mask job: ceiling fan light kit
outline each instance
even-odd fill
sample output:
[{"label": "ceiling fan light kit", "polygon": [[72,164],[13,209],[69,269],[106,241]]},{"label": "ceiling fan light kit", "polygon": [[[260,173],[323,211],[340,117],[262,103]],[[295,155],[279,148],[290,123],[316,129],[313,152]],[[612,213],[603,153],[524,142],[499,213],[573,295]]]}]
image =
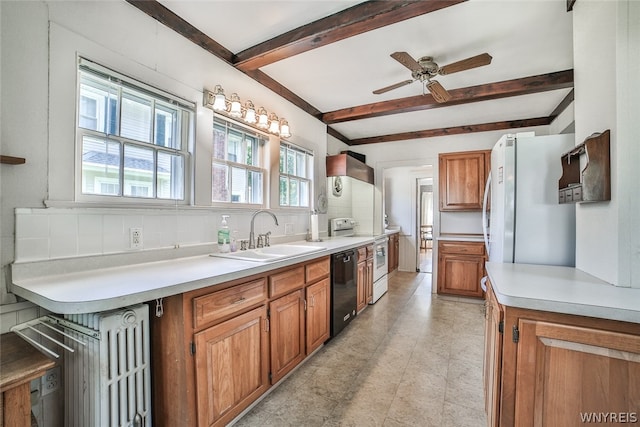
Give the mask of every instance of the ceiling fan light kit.
[{"label": "ceiling fan light kit", "polygon": [[243,106],[240,98],[237,93],[233,93],[229,100],[225,97],[224,90],[221,85],[216,85],[213,91],[203,90],[203,106],[210,108],[215,112],[219,113],[234,119],[241,119],[248,125],[258,129],[267,131],[282,138],[288,138],[291,136],[290,129],[288,122],[284,117],[279,119],[275,113],[268,114],[266,110],[263,106],[256,110],[254,104],[249,99]]},{"label": "ceiling fan light kit", "polygon": [[437,102],[442,103],[448,102],[451,98],[449,92],[437,81],[431,79],[438,75],[446,75],[490,64],[492,57],[487,53],[485,53],[471,57],[440,67],[431,56],[424,56],[418,59],[417,61],[406,52],[394,52],[390,56],[411,71],[412,80],[407,80],[373,91],[374,94],[381,94],[409,84],[415,81],[423,82],[425,87]]}]

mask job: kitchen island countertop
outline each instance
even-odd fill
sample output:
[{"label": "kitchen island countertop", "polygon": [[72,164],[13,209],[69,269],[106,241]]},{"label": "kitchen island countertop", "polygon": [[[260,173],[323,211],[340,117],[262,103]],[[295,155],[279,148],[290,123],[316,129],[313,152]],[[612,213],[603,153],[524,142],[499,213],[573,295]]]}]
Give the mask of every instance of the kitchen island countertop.
[{"label": "kitchen island countertop", "polygon": [[[290,242],[291,244],[321,246],[322,250],[273,262],[256,262],[209,256],[208,254],[103,268],[53,269],[49,272],[44,268],[32,268],[32,263],[13,263],[12,268],[12,279],[11,292],[55,313],[64,314],[90,313],[115,309],[194,290],[265,272],[374,242],[373,236],[367,237],[350,237],[326,238],[320,242]],[[37,275],[31,274],[35,270],[39,271]]]},{"label": "kitchen island countertop", "polygon": [[497,298],[500,303],[506,306],[560,313],[631,322],[640,324],[640,289],[615,286],[573,267],[509,263],[486,262],[486,269]]}]

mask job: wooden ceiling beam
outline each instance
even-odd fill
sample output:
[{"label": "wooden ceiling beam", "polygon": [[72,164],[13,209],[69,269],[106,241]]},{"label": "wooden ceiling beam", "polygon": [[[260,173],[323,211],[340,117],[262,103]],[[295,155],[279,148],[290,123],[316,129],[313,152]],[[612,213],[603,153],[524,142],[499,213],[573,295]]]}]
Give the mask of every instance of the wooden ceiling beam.
[{"label": "wooden ceiling beam", "polygon": [[228,63],[233,64],[234,58],[234,54],[185,20],[157,1],[153,0],[125,0],[130,4],[171,29],[180,34],[190,41]]},{"label": "wooden ceiling beam", "polygon": [[509,129],[548,125],[552,122],[553,118],[548,117],[539,118],[516,120],[479,124],[457,126],[453,127],[425,130],[386,135],[356,139],[352,139],[348,145],[360,145],[389,142],[413,139],[419,139],[470,133]]},{"label": "wooden ceiling beam", "polygon": [[235,65],[239,70],[246,71],[253,70],[298,54],[379,28],[467,1],[468,0],[406,0],[402,1],[367,1],[311,23],[297,28],[240,52],[235,57]]},{"label": "wooden ceiling beam", "polygon": [[469,87],[450,90],[451,100],[445,103],[439,103],[429,94],[422,95],[356,106],[324,113],[321,118],[323,122],[330,124],[376,117],[387,115],[445,107],[489,100],[535,93],[573,87],[574,78],[572,69],[551,73]]}]

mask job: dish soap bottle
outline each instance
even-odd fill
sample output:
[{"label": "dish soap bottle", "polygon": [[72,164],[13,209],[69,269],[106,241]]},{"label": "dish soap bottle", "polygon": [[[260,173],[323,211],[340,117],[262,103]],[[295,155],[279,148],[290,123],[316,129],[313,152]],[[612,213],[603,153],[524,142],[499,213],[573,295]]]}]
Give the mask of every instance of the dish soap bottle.
[{"label": "dish soap bottle", "polygon": [[222,215],[222,219],[218,233],[218,246],[219,252],[224,253],[228,253],[230,250],[230,231],[227,223],[227,219],[230,215]]}]

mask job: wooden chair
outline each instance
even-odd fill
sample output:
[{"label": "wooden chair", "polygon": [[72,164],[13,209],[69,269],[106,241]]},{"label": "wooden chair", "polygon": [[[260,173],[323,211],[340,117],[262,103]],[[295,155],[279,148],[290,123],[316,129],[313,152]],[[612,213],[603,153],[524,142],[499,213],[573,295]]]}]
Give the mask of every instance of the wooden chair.
[{"label": "wooden chair", "polygon": [[433,246],[433,225],[421,225],[421,229],[420,234],[421,232],[420,240],[421,238],[420,247],[422,249],[431,249]]}]

